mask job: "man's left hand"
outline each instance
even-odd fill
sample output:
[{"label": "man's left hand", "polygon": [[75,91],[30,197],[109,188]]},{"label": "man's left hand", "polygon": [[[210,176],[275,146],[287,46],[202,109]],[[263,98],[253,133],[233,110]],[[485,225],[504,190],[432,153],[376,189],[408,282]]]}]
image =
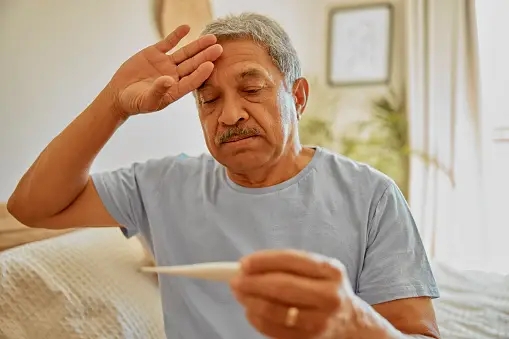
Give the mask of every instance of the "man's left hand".
[{"label": "man's left hand", "polygon": [[339,261],[333,259],[298,251],[267,250],[258,252],[242,258],[242,273],[231,282],[232,291],[239,302],[245,307],[247,319],[259,332],[269,337],[280,339],[303,339],[330,338],[337,334],[338,324],[343,335],[347,333],[347,327],[351,327],[354,323],[354,306],[356,297],[349,282],[345,268]]}]

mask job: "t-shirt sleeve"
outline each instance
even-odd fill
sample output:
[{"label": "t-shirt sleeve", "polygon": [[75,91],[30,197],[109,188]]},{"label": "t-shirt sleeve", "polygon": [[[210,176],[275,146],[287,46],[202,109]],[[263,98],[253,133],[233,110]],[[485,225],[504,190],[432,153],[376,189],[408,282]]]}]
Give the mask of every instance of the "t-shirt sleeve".
[{"label": "t-shirt sleeve", "polygon": [[122,226],[122,231],[126,237],[130,237],[139,233],[148,223],[146,212],[139,185],[138,177],[140,170],[143,171],[144,164],[136,163],[129,167],[123,168],[108,172],[95,173],[91,175],[94,185],[104,205],[113,218]]},{"label": "t-shirt sleeve", "polygon": [[395,183],[391,182],[385,190],[376,206],[374,214],[368,227],[368,240],[364,263],[359,279],[357,289],[358,296],[371,305],[394,300],[413,297],[424,297],[439,298],[439,292],[421,239],[414,220],[407,203],[401,192]]},{"label": "t-shirt sleeve", "polygon": [[108,172],[95,173],[91,175],[95,187],[105,207],[112,216],[122,226],[122,231],[125,236],[129,238],[140,233],[146,237],[150,232],[146,208],[147,200],[151,199],[158,194],[157,189],[159,189],[162,178],[169,170],[177,160],[183,158],[183,154],[176,157],[168,157],[160,159],[156,159],[141,163],[135,163],[128,167]]}]

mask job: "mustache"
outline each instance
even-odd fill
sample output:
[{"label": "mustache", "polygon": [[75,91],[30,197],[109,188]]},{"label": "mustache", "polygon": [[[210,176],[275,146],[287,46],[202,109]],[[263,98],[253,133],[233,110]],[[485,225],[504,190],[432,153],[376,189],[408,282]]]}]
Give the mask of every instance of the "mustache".
[{"label": "mustache", "polygon": [[261,135],[258,129],[249,127],[234,127],[228,129],[224,132],[216,137],[216,144],[220,144],[223,143],[228,142],[232,139],[240,136],[241,137],[249,137]]}]

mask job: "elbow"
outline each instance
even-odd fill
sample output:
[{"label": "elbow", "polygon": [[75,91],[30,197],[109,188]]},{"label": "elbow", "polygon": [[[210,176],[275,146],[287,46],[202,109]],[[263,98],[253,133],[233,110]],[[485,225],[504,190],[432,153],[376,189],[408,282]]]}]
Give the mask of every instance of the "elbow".
[{"label": "elbow", "polygon": [[20,209],[18,207],[19,204],[16,201],[15,193],[13,193],[9,198],[6,205],[7,212],[11,215],[17,219],[16,215],[18,215]]},{"label": "elbow", "polygon": [[8,200],[6,206],[7,211],[11,216],[24,225],[28,227],[37,227],[37,221],[30,213],[30,209],[26,206],[30,206],[27,202],[20,198],[16,196],[16,193],[13,193]]}]

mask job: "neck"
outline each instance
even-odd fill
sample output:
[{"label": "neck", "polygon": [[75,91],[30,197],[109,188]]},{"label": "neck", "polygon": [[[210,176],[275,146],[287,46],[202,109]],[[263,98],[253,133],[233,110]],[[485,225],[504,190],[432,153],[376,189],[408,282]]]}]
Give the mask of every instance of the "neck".
[{"label": "neck", "polygon": [[272,186],[288,180],[295,176],[310,162],[316,150],[304,147],[296,151],[296,150],[291,149],[282,155],[275,161],[265,166],[251,170],[239,172],[231,169],[227,169],[227,173],[231,180],[237,184],[246,187],[256,188]]}]

